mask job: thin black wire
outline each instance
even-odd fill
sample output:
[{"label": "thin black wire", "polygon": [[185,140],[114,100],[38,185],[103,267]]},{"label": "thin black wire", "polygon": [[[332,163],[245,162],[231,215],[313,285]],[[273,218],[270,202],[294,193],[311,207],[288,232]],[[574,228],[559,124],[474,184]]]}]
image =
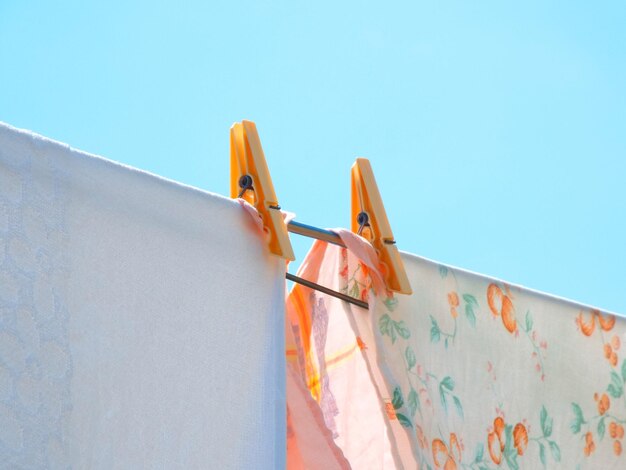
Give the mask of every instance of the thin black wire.
[{"label": "thin black wire", "polygon": [[328,295],[332,296],[360,307],[366,309],[370,308],[369,307],[368,303],[354,298],[350,296],[333,290],[325,287],[316,283],[304,279],[289,273],[285,275],[287,279],[305,286],[319,291]]},{"label": "thin black wire", "polygon": [[[288,229],[290,232],[309,237],[318,239],[344,247],[346,246],[337,234],[328,230],[322,229],[293,221],[288,223]],[[333,290],[291,274],[286,272],[286,279],[316,290],[365,309],[369,308],[369,304],[342,293]],[[238,197],[242,197],[247,190],[254,190],[252,178],[248,175],[242,175],[239,180],[239,184],[241,191]],[[273,206],[272,209],[280,210],[280,206]],[[360,233],[364,224],[362,224],[358,233]],[[368,216],[364,213],[365,217]]]}]

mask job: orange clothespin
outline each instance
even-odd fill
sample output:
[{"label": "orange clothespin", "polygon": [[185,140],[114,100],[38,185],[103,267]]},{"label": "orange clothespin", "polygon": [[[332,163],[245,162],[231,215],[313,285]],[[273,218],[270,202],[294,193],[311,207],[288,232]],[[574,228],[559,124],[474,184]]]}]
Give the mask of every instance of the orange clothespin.
[{"label": "orange clothespin", "polygon": [[384,265],[384,273],[386,285],[389,290],[405,294],[411,294],[412,290],[394,239],[370,163],[367,159],[357,158],[351,170],[351,209],[352,221],[351,230],[368,239],[378,254],[381,261]]},{"label": "orange clothespin", "polygon": [[230,132],[230,161],[231,165],[230,186],[230,198],[243,198],[257,209],[261,215],[264,227],[270,236],[269,245],[270,252],[288,260],[294,260],[295,258],[284,219],[280,209],[256,127],[254,122],[244,120],[232,125]]}]

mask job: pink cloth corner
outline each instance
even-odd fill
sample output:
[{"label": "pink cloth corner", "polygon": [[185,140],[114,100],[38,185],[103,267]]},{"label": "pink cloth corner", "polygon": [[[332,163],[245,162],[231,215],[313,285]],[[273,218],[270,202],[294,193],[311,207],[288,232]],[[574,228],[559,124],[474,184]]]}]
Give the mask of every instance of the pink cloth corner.
[{"label": "pink cloth corner", "polygon": [[[368,351],[376,351],[374,335],[366,329],[370,326],[369,312],[340,300],[296,284],[287,299],[287,315],[292,337],[288,344],[287,356],[298,376],[299,383],[313,400],[323,418],[324,428],[352,468],[402,468],[403,464],[399,456],[386,405],[389,397],[380,395],[376,379],[381,374],[369,366],[374,359]],[[347,249],[316,240],[298,271],[298,276],[367,301],[370,295],[385,295],[386,291],[376,252],[368,241],[344,229],[335,229],[348,248]],[[304,461],[305,468],[320,469],[328,468],[319,459]],[[296,436],[298,442],[308,441],[309,435]],[[292,425],[298,419],[291,413]],[[347,273],[356,273],[350,280]]]}]

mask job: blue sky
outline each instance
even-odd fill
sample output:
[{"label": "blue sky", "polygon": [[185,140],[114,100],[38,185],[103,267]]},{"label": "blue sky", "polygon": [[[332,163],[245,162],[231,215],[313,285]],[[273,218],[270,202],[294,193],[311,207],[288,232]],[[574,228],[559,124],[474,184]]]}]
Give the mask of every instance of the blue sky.
[{"label": "blue sky", "polygon": [[[21,1],[0,1],[0,119],[94,153],[223,195],[228,191],[228,130],[233,121],[248,119],[256,121],[281,205],[297,214],[300,221],[324,227],[349,226],[349,168],[357,155],[370,158],[400,249],[617,312],[626,313],[625,277],[626,255],[626,5],[622,2],[376,2],[305,2]],[[300,260],[310,242],[293,238]]]}]

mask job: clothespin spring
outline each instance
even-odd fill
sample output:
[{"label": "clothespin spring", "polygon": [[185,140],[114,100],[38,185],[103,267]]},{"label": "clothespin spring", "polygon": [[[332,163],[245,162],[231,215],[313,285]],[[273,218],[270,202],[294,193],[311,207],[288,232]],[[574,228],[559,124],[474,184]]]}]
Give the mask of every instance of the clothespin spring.
[{"label": "clothespin spring", "polygon": [[238,198],[240,198],[244,195],[247,190],[253,190],[253,180],[251,176],[246,174],[241,176],[238,183],[241,190],[238,196]]}]

